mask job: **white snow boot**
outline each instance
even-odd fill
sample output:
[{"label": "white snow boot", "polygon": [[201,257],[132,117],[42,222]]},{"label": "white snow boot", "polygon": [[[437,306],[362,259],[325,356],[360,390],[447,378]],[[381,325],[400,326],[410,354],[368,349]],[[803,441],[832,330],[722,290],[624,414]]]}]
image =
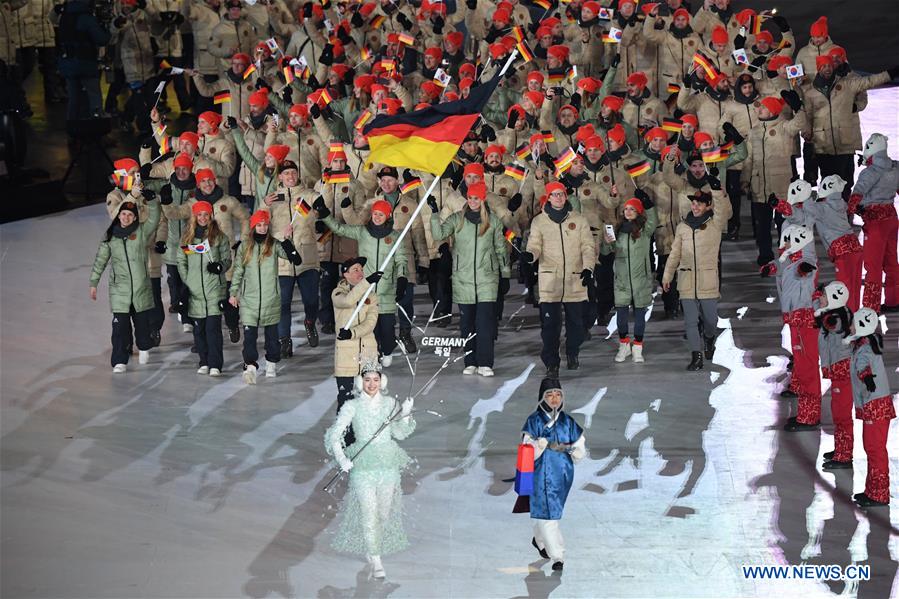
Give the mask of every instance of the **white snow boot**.
[{"label": "white snow boot", "polygon": [[116,374],[121,374],[126,372],[127,368],[126,364],[121,363],[119,364],[114,365],[113,369],[113,373]]},{"label": "white snow boot", "polygon": [[269,378],[273,378],[277,376],[276,367],[276,363],[272,362],[267,362],[266,365],[265,376]]},{"label": "white snow boot", "polygon": [[631,346],[629,339],[620,340],[618,351],[614,359],[618,363],[624,362],[632,353]]},{"label": "white snow boot", "polygon": [[246,384],[251,385],[256,385],[257,370],[257,366],[252,364],[246,364],[243,374],[243,379]]},{"label": "white snow boot", "polygon": [[634,343],[632,350],[632,358],[634,363],[644,363],[643,352],[643,347],[642,343]]}]

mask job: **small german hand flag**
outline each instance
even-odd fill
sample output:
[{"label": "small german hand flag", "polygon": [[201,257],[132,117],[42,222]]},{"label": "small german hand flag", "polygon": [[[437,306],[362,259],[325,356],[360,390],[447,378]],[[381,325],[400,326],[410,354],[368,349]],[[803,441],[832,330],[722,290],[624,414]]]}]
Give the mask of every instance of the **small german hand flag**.
[{"label": "small german hand flag", "polygon": [[525,177],[526,170],[516,164],[510,164],[505,166],[504,174],[516,180],[520,181],[524,179]]},{"label": "small german hand flag", "polygon": [[242,76],[242,80],[247,80],[249,78],[256,72],[256,68],[255,64],[250,64],[244,72]]},{"label": "small german hand flag", "polygon": [[531,62],[534,58],[534,55],[525,41],[521,40],[516,43],[518,51],[525,63]]},{"label": "small german hand flag", "polygon": [[663,118],[662,125],[662,129],[668,132],[680,133],[682,129],[683,125],[682,121],[678,119],[667,118]]},{"label": "small german hand flag", "polygon": [[302,199],[296,203],[295,207],[295,211],[299,214],[305,217],[311,212],[311,206],[304,200],[306,199]]},{"label": "small german hand flag", "polygon": [[366,47],[363,47],[360,52],[361,61],[364,62],[368,61],[372,57],[372,53],[370,49]]},{"label": "small german hand flag", "polygon": [[323,88],[320,97],[325,106],[332,102],[332,98],[326,88]]},{"label": "small german hand flag", "polygon": [[727,156],[723,157],[722,156],[721,150],[718,146],[709,150],[705,150],[701,152],[703,161],[707,163],[713,163],[721,161]]},{"label": "small german hand flag", "polygon": [[531,153],[530,143],[524,141],[519,147],[515,149],[515,153],[516,157],[520,160],[527,160]]},{"label": "small german hand flag", "polygon": [[721,145],[720,148],[722,152],[729,152],[733,149],[734,145],[734,141],[730,140]]},{"label": "small german hand flag", "polygon": [[231,92],[226,90],[218,92],[214,96],[214,104],[219,105],[225,103],[231,103]]},{"label": "small german hand flag", "polygon": [[296,76],[295,68],[289,65],[285,65],[282,69],[282,71],[286,84],[289,85],[295,80]]},{"label": "small german hand flag", "polygon": [[544,130],[540,132],[545,144],[550,144],[556,142],[552,131]]},{"label": "small german hand flag", "polygon": [[550,1],[548,0],[533,0],[534,4],[545,10],[549,10],[550,9],[552,5]]},{"label": "small german hand flag", "polygon": [[399,41],[403,44],[407,46],[413,46],[415,42],[414,36],[404,32],[400,32],[398,36]]},{"label": "small german hand flag", "polygon": [[695,63],[705,71],[707,79],[714,79],[716,71],[710,59],[700,52],[696,52],[693,57],[693,62]]},{"label": "small german hand flag", "polygon": [[369,27],[374,30],[379,28],[383,23],[386,17],[383,15],[376,15],[369,20]]},{"label": "small german hand flag", "polygon": [[549,69],[547,80],[550,86],[558,85],[565,79],[566,75],[565,70],[561,68],[553,69]]},{"label": "small german hand flag", "polygon": [[418,177],[416,177],[411,180],[403,184],[400,188],[400,193],[404,194],[408,193],[422,186],[422,180]]},{"label": "small german hand flag", "polygon": [[173,67],[172,66],[166,59],[162,59],[160,63],[160,67],[163,69],[170,69]]},{"label": "small german hand flag", "polygon": [[382,59],[379,63],[380,68],[388,72],[396,70],[396,61],[393,59]]},{"label": "small german hand flag", "polygon": [[163,136],[160,141],[159,148],[159,152],[161,156],[167,153],[172,150],[171,141],[168,136]]},{"label": "small german hand flag", "polygon": [[675,83],[668,83],[667,88],[667,93],[670,94],[675,94],[680,92],[681,86]]},{"label": "small german hand flag", "polygon": [[629,175],[633,178],[640,176],[648,172],[651,168],[650,162],[645,160],[625,167]]},{"label": "small german hand flag", "polygon": [[333,171],[328,174],[328,178],[326,183],[331,184],[337,184],[350,183],[351,177],[349,170],[344,170],[336,172]]},{"label": "small german hand flag", "polygon": [[332,232],[330,229],[326,229],[317,239],[317,243],[324,243],[328,241],[331,237],[332,236]]},{"label": "small german hand flag", "polygon": [[506,240],[511,243],[516,236],[518,236],[514,233],[515,232],[507,227],[503,227],[503,235]]},{"label": "small german hand flag", "polygon": [[518,42],[522,42],[526,40],[526,35],[522,26],[518,25],[512,27],[511,34],[514,39]]},{"label": "small german hand flag", "polygon": [[367,109],[360,114],[360,115],[356,120],[354,124],[354,129],[361,131],[363,128],[372,117],[371,112]]}]

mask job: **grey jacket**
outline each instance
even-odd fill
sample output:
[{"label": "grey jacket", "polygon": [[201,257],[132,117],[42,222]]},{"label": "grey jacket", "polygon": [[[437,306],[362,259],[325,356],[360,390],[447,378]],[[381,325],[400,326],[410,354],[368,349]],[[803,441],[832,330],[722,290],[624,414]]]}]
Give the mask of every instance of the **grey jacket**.
[{"label": "grey jacket", "polygon": [[[812,294],[815,290],[815,280],[814,271],[803,276],[799,269],[799,265],[804,262],[817,266],[814,244],[811,243],[783,262],[777,262],[777,286],[782,314],[789,314],[797,310],[813,308]],[[802,256],[798,259],[792,260],[796,255]]]},{"label": "grey jacket", "polygon": [[866,206],[880,204],[892,205],[896,193],[899,188],[899,162],[891,160],[884,150],[872,156],[872,164],[860,172],[852,193],[862,195],[861,205]]},{"label": "grey jacket", "polygon": [[[866,404],[876,399],[891,396],[888,380],[888,377],[882,356],[874,353],[868,340],[864,339],[852,343],[852,353],[850,365],[853,400],[856,407],[861,408]],[[875,391],[871,392],[867,388],[864,379],[867,374],[874,374]]]},{"label": "grey jacket", "polygon": [[853,235],[853,231],[847,220],[846,209],[847,205],[840,192],[828,196],[804,203],[803,210],[811,222],[805,226],[813,224],[825,247],[828,254],[834,241],[846,235]]}]

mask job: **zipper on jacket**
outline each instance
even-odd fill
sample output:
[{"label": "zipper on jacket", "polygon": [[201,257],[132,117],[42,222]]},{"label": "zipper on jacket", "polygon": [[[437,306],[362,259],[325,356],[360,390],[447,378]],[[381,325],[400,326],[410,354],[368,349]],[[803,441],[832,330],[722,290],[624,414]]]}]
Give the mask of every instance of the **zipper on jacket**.
[{"label": "zipper on jacket", "polygon": [[628,274],[630,291],[631,293],[631,302],[634,307],[636,307],[635,302],[631,266],[631,241],[632,239],[630,234],[627,235],[628,242],[627,249],[628,247],[627,256]]},{"label": "zipper on jacket", "polygon": [[134,280],[127,248],[127,237],[122,239],[124,252],[125,254],[125,259],[129,274],[130,305],[133,306],[134,302],[133,303]]},{"label": "zipper on jacket", "polygon": [[[258,244],[256,246],[257,258],[256,262],[257,266],[259,297],[258,306],[257,327],[261,325],[261,307],[263,299],[262,283],[261,270],[262,270],[261,251]],[[276,268],[277,270],[277,258],[275,258]]]},{"label": "zipper on jacket", "polygon": [[698,285],[698,265],[695,235],[696,237],[696,230],[691,227],[692,233],[693,254],[693,258],[694,284],[694,295],[696,300],[699,301],[698,294],[699,296]]},{"label": "zipper on jacket", "polygon": [[206,315],[204,318],[208,316],[208,300],[206,295],[205,286],[205,274],[203,271],[203,259],[204,253],[199,254],[200,258],[200,277],[201,287],[203,295],[204,301],[204,311]]},{"label": "zipper on jacket", "polygon": [[560,239],[562,254],[562,271],[563,275],[562,286],[562,292],[560,302],[564,302],[565,284],[565,279],[567,276],[567,262],[566,258],[563,231],[562,225],[561,221],[558,225],[559,227]]},{"label": "zipper on jacket", "polygon": [[767,125],[767,123],[764,123],[764,130],[762,138],[762,169],[763,187],[763,197],[762,201],[766,203],[768,197],[764,195],[768,191],[767,186],[767,169],[765,168],[766,154]]},{"label": "zipper on jacket", "polygon": [[474,225],[475,227],[474,253],[473,256],[474,280],[474,294],[475,304],[478,304],[477,298],[478,294],[477,283],[477,253],[478,225]]}]

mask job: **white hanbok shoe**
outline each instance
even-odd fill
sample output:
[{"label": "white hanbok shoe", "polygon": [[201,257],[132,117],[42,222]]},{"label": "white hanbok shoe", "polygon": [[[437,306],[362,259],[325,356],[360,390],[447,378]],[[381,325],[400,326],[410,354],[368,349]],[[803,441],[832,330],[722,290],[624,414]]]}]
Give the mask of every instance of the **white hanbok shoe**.
[{"label": "white hanbok shoe", "polygon": [[213,377],[217,377],[221,376],[221,370],[216,368],[213,368],[209,369],[209,376]]},{"label": "white hanbok shoe", "polygon": [[273,378],[277,376],[276,367],[276,363],[272,362],[267,362],[265,372],[265,376],[269,378]]},{"label": "white hanbok shoe", "polygon": [[379,555],[369,556],[369,562],[371,566],[372,572],[372,576],[376,579],[382,580],[387,577]]},{"label": "white hanbok shoe", "polygon": [[467,366],[462,370],[463,375],[472,375],[476,374],[477,370],[477,366]]},{"label": "white hanbok shoe", "polygon": [[140,350],[139,353],[138,358],[139,364],[147,364],[149,360],[149,351],[144,350]]},{"label": "white hanbok shoe", "polygon": [[205,375],[209,374],[209,367],[207,366],[202,366],[198,368],[197,373],[198,374]]},{"label": "white hanbok shoe", "polygon": [[243,373],[243,379],[246,384],[251,385],[256,385],[257,367],[253,365],[247,365]]},{"label": "white hanbok shoe", "polygon": [[126,364],[116,364],[113,368],[113,373],[116,374],[121,374],[126,372],[127,368]]},{"label": "white hanbok shoe", "polygon": [[382,367],[387,368],[391,365],[393,360],[393,356],[391,355],[385,355],[381,357],[381,363]]}]

